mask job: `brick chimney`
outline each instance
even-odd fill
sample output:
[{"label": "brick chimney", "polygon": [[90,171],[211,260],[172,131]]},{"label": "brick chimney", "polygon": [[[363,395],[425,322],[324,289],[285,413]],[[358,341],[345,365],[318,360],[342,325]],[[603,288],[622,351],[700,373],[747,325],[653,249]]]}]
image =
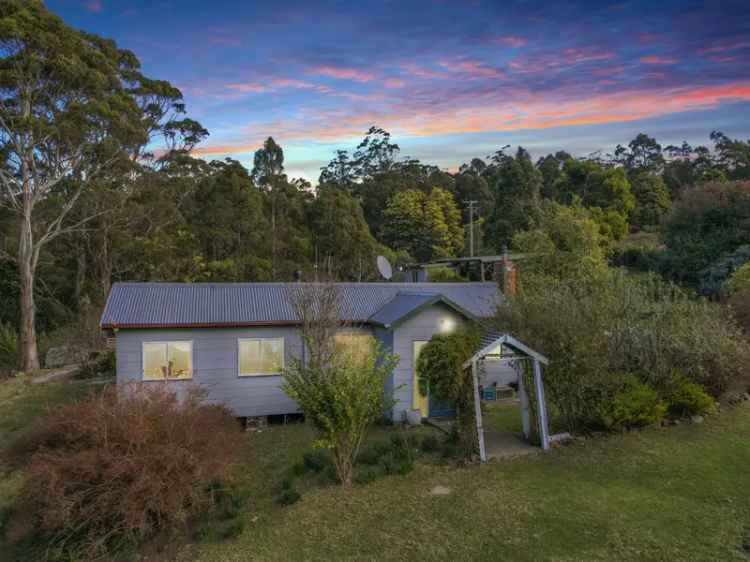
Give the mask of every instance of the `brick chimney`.
[{"label": "brick chimney", "polygon": [[515,264],[509,259],[506,247],[500,260],[494,263],[494,279],[498,284],[503,294],[507,296],[515,296],[517,293],[517,270]]}]

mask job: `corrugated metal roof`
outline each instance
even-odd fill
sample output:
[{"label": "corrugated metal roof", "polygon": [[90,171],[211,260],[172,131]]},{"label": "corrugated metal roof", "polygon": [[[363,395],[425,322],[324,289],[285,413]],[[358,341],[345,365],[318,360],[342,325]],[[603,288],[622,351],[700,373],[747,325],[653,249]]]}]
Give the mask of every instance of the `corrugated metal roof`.
[{"label": "corrugated metal roof", "polygon": [[[106,328],[187,327],[208,327],[295,324],[297,320],[289,300],[291,289],[301,285],[297,283],[115,283],[112,287],[101,320],[101,326]],[[365,322],[398,294],[441,295],[477,317],[491,316],[502,297],[495,283],[337,283],[342,303],[342,321]]]},{"label": "corrugated metal roof", "polygon": [[370,321],[384,326],[389,326],[400,319],[404,317],[437,298],[436,294],[420,293],[409,294],[399,293],[396,296],[385,304],[369,318]]},{"label": "corrugated metal roof", "polygon": [[388,302],[369,318],[370,322],[378,324],[386,327],[390,327],[404,319],[423,307],[441,301],[465,315],[470,317],[476,315],[464,309],[442,294],[436,293],[411,293],[399,292],[393,299]]}]

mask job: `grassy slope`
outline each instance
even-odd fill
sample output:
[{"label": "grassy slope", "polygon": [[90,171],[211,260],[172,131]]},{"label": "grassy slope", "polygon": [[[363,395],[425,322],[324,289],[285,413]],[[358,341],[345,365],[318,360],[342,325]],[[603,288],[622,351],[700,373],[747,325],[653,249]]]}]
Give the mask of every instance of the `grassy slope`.
[{"label": "grassy slope", "polygon": [[[256,504],[250,507],[251,522],[242,537],[224,544],[190,546],[182,557],[206,561],[261,560],[749,560],[740,547],[750,527],[750,407],[725,412],[701,425],[647,431],[580,443],[546,454],[462,469],[425,463],[406,477],[391,477],[349,491],[334,487],[309,489],[297,505],[278,508],[268,498],[279,482],[275,474],[295,458],[290,452],[304,446],[312,436],[304,427],[275,428],[252,437],[256,456],[247,476],[257,480]],[[450,496],[429,496],[428,491],[438,483],[454,490]]]},{"label": "grassy slope", "polygon": [[[750,541],[750,406],[724,412],[699,426],[682,426],[587,441],[545,454],[461,469],[433,463],[421,463],[413,473],[403,477],[389,477],[351,490],[314,486],[304,492],[300,503],[283,508],[272,501],[286,470],[315,437],[304,424],[271,428],[258,434],[248,434],[252,450],[244,461],[245,474],[253,493],[248,510],[248,525],[241,537],[223,543],[185,546],[180,557],[184,560],[222,561],[243,560],[649,560],[750,560],[740,548],[744,537]],[[0,384],[0,441],[5,443],[48,405],[80,395],[86,387],[80,384],[31,386],[16,381]],[[11,498],[19,478],[5,474],[0,481],[0,509]],[[495,412],[488,417],[500,425],[513,424],[513,414]],[[450,496],[432,496],[427,493],[437,483],[453,489]]]}]

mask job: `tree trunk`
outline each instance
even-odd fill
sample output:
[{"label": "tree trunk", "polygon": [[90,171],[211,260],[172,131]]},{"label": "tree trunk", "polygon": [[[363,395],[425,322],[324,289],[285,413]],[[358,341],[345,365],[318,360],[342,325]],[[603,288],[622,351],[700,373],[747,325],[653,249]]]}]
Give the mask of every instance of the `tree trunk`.
[{"label": "tree trunk", "polygon": [[21,369],[26,373],[40,368],[35,327],[34,278],[36,263],[33,244],[30,216],[21,218],[18,257],[18,265],[20,292],[20,327]]}]

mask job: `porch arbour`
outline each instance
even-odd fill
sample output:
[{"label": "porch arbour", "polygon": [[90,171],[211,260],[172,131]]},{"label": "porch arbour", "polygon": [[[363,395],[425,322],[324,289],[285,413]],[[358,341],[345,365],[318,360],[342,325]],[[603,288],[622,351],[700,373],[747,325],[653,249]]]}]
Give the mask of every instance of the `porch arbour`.
[{"label": "porch arbour", "polygon": [[[472,368],[476,424],[477,428],[480,458],[483,463],[487,460],[479,388],[478,374],[479,366],[486,356],[494,354],[498,346],[508,349],[519,359],[531,361],[533,373],[534,394],[541,447],[545,450],[549,449],[550,439],[541,365],[548,365],[549,361],[545,356],[535,351],[509,334],[492,333],[483,337],[480,349],[462,365],[464,369]],[[523,374],[519,373],[518,384],[518,390],[521,409],[522,425],[524,438],[530,440],[531,434],[529,396]]]}]

